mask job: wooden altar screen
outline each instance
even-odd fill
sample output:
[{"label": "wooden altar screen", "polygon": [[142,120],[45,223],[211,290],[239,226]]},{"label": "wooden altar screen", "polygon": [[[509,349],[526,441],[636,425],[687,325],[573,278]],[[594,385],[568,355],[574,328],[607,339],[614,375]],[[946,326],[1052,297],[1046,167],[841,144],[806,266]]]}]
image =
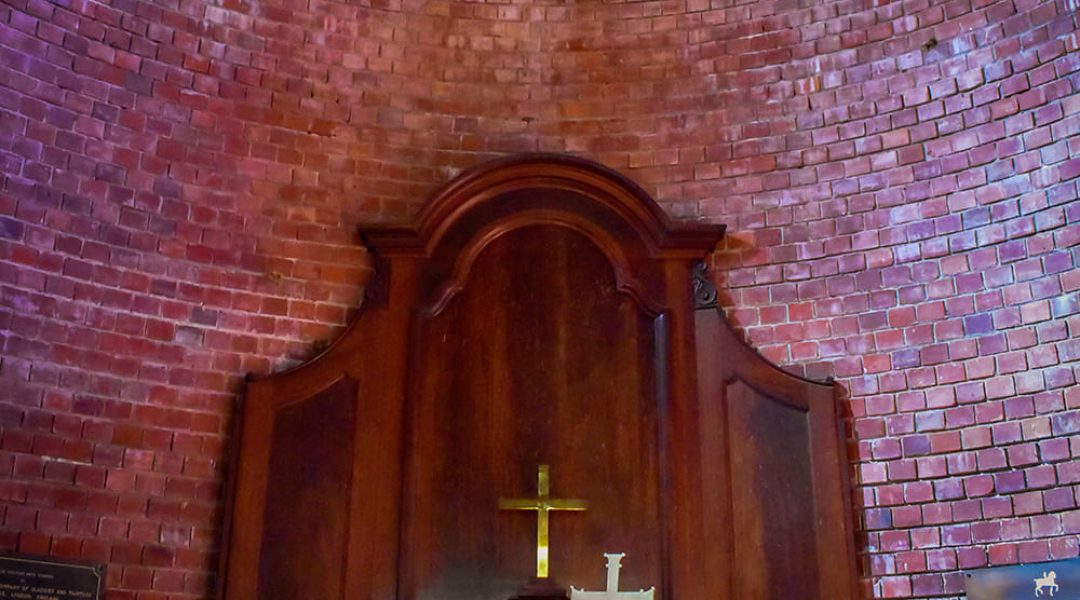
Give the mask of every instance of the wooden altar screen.
[{"label": "wooden altar screen", "polygon": [[573,157],[533,155],[498,161],[460,176],[430,202],[411,228],[368,228],[363,232],[372,266],[363,311],[345,334],[321,356],[298,368],[250,383],[242,410],[221,589],[229,600],[506,600],[534,582],[537,566],[537,514],[498,510],[500,499],[536,496],[538,466],[550,465],[550,497],[582,499],[588,510],[550,513],[549,586],[597,587],[603,577],[603,552],[625,552],[621,582],[625,590],[655,586],[660,600],[781,599],[845,600],[855,598],[855,567],[844,450],[833,387],[800,380],[767,364],[732,333],[715,307],[696,308],[691,270],[714,249],[723,232],[719,225],[672,223],[640,188],[606,168]]}]

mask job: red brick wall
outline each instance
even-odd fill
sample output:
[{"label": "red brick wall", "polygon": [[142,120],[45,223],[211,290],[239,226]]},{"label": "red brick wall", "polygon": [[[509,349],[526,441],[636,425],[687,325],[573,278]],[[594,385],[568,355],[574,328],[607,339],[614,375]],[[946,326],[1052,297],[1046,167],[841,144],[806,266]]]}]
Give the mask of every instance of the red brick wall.
[{"label": "red brick wall", "polygon": [[0,14],[0,548],[108,561],[111,599],[207,598],[216,562],[224,446],[243,373],[268,373],[311,355],[313,346],[338,334],[359,301],[360,251],[352,233],[360,221],[406,218],[459,170],[495,156],[522,151],[572,152],[600,160],[640,181],[676,217],[724,220],[732,231],[714,271],[734,320],[766,357],[812,376],[835,375],[849,391],[868,593],[876,597],[957,597],[963,590],[960,568],[1078,556],[1080,459],[1080,32],[1078,0],[880,0],[825,2],[695,0],[589,3],[478,3],[442,0],[56,0],[3,0]]}]

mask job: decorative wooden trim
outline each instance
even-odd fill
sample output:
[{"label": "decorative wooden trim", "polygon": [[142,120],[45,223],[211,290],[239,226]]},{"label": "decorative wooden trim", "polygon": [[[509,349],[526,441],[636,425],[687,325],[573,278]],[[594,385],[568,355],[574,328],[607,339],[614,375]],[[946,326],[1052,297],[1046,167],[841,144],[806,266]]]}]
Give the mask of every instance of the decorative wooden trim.
[{"label": "decorative wooden trim", "polygon": [[[693,286],[695,294],[696,310],[713,310],[719,314],[720,334],[727,350],[726,359],[735,365],[734,371],[745,374],[741,379],[748,385],[769,396],[782,397],[800,392],[799,388],[808,393],[815,387],[827,389],[831,395],[833,388],[833,381],[816,381],[784,370],[763,356],[747,343],[726,318],[723,311],[716,302],[716,292],[707,273],[707,266],[703,263],[699,263],[695,266]],[[712,301],[698,301],[697,296],[700,292],[704,300],[712,295]]]},{"label": "decorative wooden trim", "polygon": [[581,216],[553,210],[534,209],[516,213],[506,218],[488,225],[475,233],[468,244],[461,249],[448,279],[439,286],[435,295],[422,309],[426,317],[432,317],[441,312],[457,293],[463,289],[475,260],[491,242],[508,233],[526,227],[540,225],[558,225],[582,234],[602,250],[611,263],[616,279],[616,288],[629,295],[652,316],[659,315],[662,310],[662,303],[633,275],[629,260],[620,244],[596,224]]},{"label": "decorative wooden trim", "polygon": [[371,246],[385,253],[428,256],[450,226],[461,218],[463,214],[499,195],[517,190],[543,188],[567,190],[582,194],[615,212],[636,231],[653,256],[700,258],[702,250],[712,251],[723,235],[724,225],[672,221],[639,185],[615,171],[586,159],[564,155],[537,153],[513,156],[483,164],[460,175],[427,203],[411,227],[373,227],[365,229],[365,236]]},{"label": "decorative wooden trim", "polygon": [[693,266],[692,277],[692,285],[694,294],[695,306],[695,310],[710,309],[715,309],[717,306],[717,291],[708,274],[708,270],[705,261],[699,261]]}]

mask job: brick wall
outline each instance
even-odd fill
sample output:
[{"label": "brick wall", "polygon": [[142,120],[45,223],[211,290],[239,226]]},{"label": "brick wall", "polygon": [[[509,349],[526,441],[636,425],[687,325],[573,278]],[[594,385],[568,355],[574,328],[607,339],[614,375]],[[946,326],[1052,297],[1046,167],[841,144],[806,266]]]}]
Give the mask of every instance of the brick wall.
[{"label": "brick wall", "polygon": [[963,590],[960,568],[1078,556],[1080,481],[1080,36],[1077,0],[664,1],[487,3],[440,0],[3,0],[0,11],[0,548],[109,561],[110,599],[209,598],[217,550],[224,446],[241,377],[294,364],[337,335],[358,303],[361,253],[352,233],[361,221],[407,219],[432,191],[468,166],[511,152],[546,151],[580,153],[620,170],[644,185],[674,217],[726,221],[732,231],[713,269],[733,320],[768,358],[813,377],[836,376],[849,391],[867,597],[957,597]]}]

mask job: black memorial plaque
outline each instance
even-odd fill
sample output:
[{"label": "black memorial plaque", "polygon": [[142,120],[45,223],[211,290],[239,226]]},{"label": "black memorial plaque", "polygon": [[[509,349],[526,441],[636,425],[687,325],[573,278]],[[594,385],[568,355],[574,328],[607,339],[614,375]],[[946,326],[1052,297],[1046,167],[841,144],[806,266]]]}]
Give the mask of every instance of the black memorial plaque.
[{"label": "black memorial plaque", "polygon": [[0,600],[99,600],[102,596],[104,577],[104,564],[63,560],[54,558],[19,555],[0,554]]},{"label": "black memorial plaque", "polygon": [[1080,558],[1061,561],[980,569],[968,572],[967,590],[968,600],[1029,600],[1045,598],[1049,600],[1080,600]]}]

